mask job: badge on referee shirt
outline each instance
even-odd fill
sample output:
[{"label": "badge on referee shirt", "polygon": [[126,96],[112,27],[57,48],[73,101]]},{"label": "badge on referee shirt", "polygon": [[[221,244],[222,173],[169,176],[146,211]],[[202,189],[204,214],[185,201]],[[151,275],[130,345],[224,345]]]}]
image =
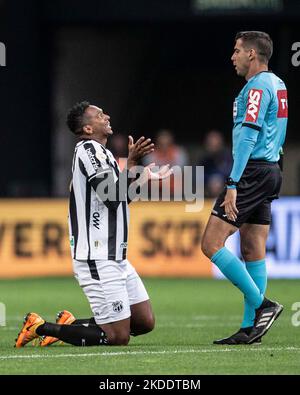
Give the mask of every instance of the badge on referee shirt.
[{"label": "badge on referee shirt", "polygon": [[235,101],[233,103],[233,118],[235,119],[237,115],[237,99],[235,99]]}]

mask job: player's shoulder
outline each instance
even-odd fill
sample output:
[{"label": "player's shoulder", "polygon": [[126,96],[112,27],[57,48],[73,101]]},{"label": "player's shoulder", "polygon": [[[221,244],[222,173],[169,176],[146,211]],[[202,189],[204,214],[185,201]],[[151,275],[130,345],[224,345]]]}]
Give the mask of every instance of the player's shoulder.
[{"label": "player's shoulder", "polygon": [[76,144],[75,149],[76,150],[79,152],[85,152],[89,153],[89,152],[93,154],[98,151],[106,153],[105,152],[105,147],[101,145],[101,144],[94,140],[81,140]]},{"label": "player's shoulder", "polygon": [[87,160],[91,161],[93,163],[98,160],[101,162],[105,162],[107,158],[107,151],[105,147],[101,144],[94,140],[83,140],[79,142],[78,142],[75,148],[77,152],[77,157],[80,157],[84,162]]}]

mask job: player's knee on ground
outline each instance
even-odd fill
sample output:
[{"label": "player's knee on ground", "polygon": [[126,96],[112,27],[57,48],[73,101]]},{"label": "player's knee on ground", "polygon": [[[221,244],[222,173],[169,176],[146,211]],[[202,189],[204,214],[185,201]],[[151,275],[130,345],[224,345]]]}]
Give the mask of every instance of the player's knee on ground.
[{"label": "player's knee on ground", "polygon": [[153,314],[151,316],[147,317],[143,324],[143,333],[147,333],[152,331],[154,329],[155,325],[155,318]]},{"label": "player's knee on ground", "polygon": [[131,328],[131,332],[132,336],[136,336],[145,334],[150,332],[154,329],[155,325],[155,318],[153,314],[151,315],[146,317],[142,322],[138,323],[134,322]]}]

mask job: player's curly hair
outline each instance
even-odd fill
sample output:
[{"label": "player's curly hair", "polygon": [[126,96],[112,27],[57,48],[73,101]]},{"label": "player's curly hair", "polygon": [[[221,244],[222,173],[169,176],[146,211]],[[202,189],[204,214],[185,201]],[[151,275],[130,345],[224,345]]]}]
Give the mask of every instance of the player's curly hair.
[{"label": "player's curly hair", "polygon": [[245,45],[245,47],[253,47],[257,50],[259,60],[264,63],[268,64],[273,52],[273,43],[271,37],[267,33],[259,31],[243,31],[236,34],[235,41],[241,39]]},{"label": "player's curly hair", "polygon": [[77,103],[68,111],[67,118],[67,124],[72,133],[76,135],[82,134],[83,130],[82,129],[84,125],[84,115],[85,111],[90,105],[91,104],[87,101],[83,101],[79,103]]}]

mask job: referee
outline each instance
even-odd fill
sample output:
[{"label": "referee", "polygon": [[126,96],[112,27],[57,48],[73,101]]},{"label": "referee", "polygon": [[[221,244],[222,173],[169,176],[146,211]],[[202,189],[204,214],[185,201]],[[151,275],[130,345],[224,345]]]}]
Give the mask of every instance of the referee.
[{"label": "referee", "polygon": [[[287,91],[284,82],[267,67],[273,51],[273,42],[267,33],[255,31],[245,31],[236,33],[234,51],[231,59],[238,75],[245,78],[247,82],[233,103],[233,167],[224,189],[215,203],[202,240],[202,250],[220,270],[244,295],[244,316],[240,329],[230,337],[214,341],[214,344],[234,345],[239,344],[252,344],[260,341],[283,310],[283,306],[266,298],[267,277],[265,257],[266,245],[271,219],[271,201],[277,199],[281,188],[282,178],[279,162],[281,149],[285,139],[288,114]],[[225,247],[226,239],[238,230],[240,233],[242,254],[245,264]]]}]

